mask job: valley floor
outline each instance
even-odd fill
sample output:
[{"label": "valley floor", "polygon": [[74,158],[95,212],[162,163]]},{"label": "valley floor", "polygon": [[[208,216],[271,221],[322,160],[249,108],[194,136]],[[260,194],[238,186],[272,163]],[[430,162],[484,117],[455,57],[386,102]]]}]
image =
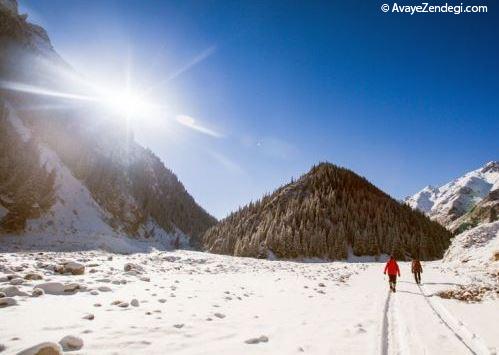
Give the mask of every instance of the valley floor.
[{"label": "valley floor", "polygon": [[[156,354],[292,354],[296,353],[327,354],[495,354],[499,348],[498,299],[473,304],[443,299],[433,294],[463,281],[441,267],[439,262],[424,263],[423,284],[420,288],[414,282],[407,263],[401,263],[402,274],[395,294],[389,294],[382,263],[305,263],[238,258],[185,251],[124,255],[85,251],[61,253],[0,253],[0,288],[18,304],[0,308],[0,350],[3,345],[7,354],[15,353],[42,342],[57,342],[66,335],[75,335],[83,340],[84,346],[73,354],[114,354],[133,353]],[[71,259],[85,265],[84,275],[59,275],[50,269]],[[30,272],[41,274],[42,280],[20,282],[12,273],[22,278]],[[30,297],[34,286],[50,282],[57,284],[41,285],[47,293],[38,297]]]}]

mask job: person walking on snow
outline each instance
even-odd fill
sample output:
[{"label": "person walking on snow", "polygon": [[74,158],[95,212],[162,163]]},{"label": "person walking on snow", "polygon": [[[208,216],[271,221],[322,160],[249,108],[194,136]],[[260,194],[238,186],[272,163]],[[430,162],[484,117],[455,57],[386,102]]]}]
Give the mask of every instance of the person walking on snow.
[{"label": "person walking on snow", "polygon": [[418,258],[417,257],[412,260],[411,270],[414,275],[415,280],[418,285],[421,283],[421,273],[423,272],[421,264]]},{"label": "person walking on snow", "polygon": [[384,271],[384,275],[388,273],[389,281],[390,288],[392,292],[396,292],[396,284],[397,274],[400,278],[400,270],[398,265],[393,255],[392,255],[386,264]]}]

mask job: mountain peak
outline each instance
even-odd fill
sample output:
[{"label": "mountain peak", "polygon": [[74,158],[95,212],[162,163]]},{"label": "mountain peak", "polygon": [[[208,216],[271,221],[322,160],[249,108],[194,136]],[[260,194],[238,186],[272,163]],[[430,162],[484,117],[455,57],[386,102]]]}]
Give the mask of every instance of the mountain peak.
[{"label": "mountain peak", "polygon": [[449,242],[450,234],[440,225],[402,205],[380,190],[364,178],[350,170],[325,162],[317,165],[297,180],[279,188],[272,193],[232,214],[207,231],[202,238],[203,249],[212,252],[232,255],[256,257],[301,258],[315,257],[333,259],[343,259],[347,257],[350,249],[357,255],[375,255],[395,253],[400,258],[404,258],[406,254],[419,254],[422,258],[429,259],[441,256]]},{"label": "mountain peak", "polygon": [[[406,203],[414,209],[417,209],[446,226],[453,231],[459,228],[462,223],[464,216],[481,204],[482,201],[494,200],[493,198],[487,199],[490,193],[498,189],[499,185],[499,161],[490,161],[481,168],[468,172],[461,176],[437,188],[427,187],[406,199]],[[475,219],[488,220],[485,215]]]},{"label": "mountain peak", "polygon": [[492,172],[494,173],[499,172],[499,161],[491,161],[487,163],[481,170],[482,173],[488,173]]}]

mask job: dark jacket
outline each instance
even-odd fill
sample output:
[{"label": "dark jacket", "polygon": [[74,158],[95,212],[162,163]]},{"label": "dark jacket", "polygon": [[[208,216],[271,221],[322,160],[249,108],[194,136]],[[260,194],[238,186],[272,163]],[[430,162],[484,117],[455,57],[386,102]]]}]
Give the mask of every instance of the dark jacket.
[{"label": "dark jacket", "polygon": [[412,272],[413,273],[417,272],[421,273],[423,272],[421,264],[419,260],[418,259],[414,259],[412,262],[412,268],[411,266]]}]

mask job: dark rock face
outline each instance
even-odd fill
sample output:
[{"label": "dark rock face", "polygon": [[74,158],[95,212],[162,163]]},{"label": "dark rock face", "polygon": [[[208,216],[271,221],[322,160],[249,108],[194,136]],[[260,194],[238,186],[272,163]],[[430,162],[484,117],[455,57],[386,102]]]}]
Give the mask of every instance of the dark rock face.
[{"label": "dark rock face", "polygon": [[499,190],[493,190],[481,201],[476,204],[468,213],[459,218],[457,225],[455,229],[455,233],[460,233],[484,223],[491,223],[499,220]]}]

